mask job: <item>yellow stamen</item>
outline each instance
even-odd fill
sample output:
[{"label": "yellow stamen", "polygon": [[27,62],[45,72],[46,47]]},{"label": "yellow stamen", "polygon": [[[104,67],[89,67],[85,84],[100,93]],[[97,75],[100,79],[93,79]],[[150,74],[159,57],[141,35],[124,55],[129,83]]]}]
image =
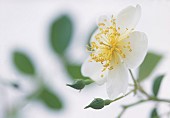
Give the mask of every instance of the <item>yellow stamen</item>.
[{"label": "yellow stamen", "polygon": [[[130,52],[132,51],[131,47],[131,43],[129,42],[124,41],[124,40],[129,38],[129,33],[133,30],[131,29],[126,28],[126,30],[122,33],[120,33],[120,27],[118,27],[117,29],[116,24],[114,17],[112,15],[111,19],[112,18],[111,20],[104,19],[104,21],[99,23],[99,32],[95,37],[96,41],[92,42],[90,48],[89,46],[87,47],[91,53],[90,55],[91,57],[90,61],[93,61],[101,63],[103,66],[102,72],[108,69],[111,70],[118,64],[122,61],[121,60],[120,58],[126,58],[126,53],[125,55],[124,51],[127,50]],[[107,24],[111,24],[112,25],[108,26],[106,24],[107,22],[111,22]],[[102,73],[101,77],[105,76]],[[103,26],[105,27],[102,27]]]}]

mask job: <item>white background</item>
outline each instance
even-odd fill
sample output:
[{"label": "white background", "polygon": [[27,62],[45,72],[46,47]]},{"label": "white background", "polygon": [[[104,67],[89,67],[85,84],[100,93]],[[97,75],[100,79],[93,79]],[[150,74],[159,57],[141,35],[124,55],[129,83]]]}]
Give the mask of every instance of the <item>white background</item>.
[{"label": "white background", "polygon": [[[120,111],[120,105],[130,103],[136,100],[133,95],[110,105],[103,109],[98,111],[90,109],[84,110],[83,108],[96,97],[108,98],[107,97],[105,86],[100,86],[94,85],[94,87],[88,87],[80,93],[73,89],[66,87],[66,83],[71,83],[69,77],[65,72],[63,65],[61,63],[60,57],[54,55],[54,54],[49,47],[48,42],[49,30],[49,26],[53,19],[64,13],[69,14],[74,21],[75,29],[72,43],[67,53],[68,57],[71,55],[70,61],[80,63],[86,58],[85,47],[88,35],[92,30],[98,16],[102,14],[107,14],[118,13],[123,8],[129,5],[133,5],[140,4],[142,8],[142,16],[136,29],[144,32],[147,34],[149,41],[149,50],[152,50],[160,54],[164,55],[164,59],[155,72],[143,85],[150,93],[152,77],[161,73],[167,73],[160,91],[160,97],[170,98],[170,57],[170,1],[166,0],[143,0],[139,1],[129,0],[124,1],[122,0],[73,0],[20,0],[1,0],[0,3],[0,77],[1,81],[18,81],[23,87],[23,91],[20,92],[9,87],[3,86],[0,87],[0,101],[0,118],[3,118],[4,107],[9,107],[20,102],[25,94],[32,90],[32,88],[36,87],[28,78],[16,72],[11,63],[11,54],[14,49],[21,49],[28,53],[36,64],[40,75],[43,76],[48,85],[56,92],[59,93],[65,103],[65,109],[59,112],[51,111],[41,104],[36,102],[28,104],[25,108],[21,110],[21,117],[26,118],[105,118],[115,118]],[[145,118],[149,117],[150,110],[154,104],[149,102],[148,104],[140,105],[128,110],[124,116],[124,118]],[[162,114],[168,110],[165,106],[164,106],[159,108]]]}]

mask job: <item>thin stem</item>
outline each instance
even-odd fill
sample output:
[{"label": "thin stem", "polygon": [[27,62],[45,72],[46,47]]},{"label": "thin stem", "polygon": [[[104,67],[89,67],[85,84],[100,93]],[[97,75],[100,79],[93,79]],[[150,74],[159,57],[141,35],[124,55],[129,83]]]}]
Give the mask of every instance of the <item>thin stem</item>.
[{"label": "thin stem", "polygon": [[159,102],[163,102],[170,103],[170,100],[165,99],[153,98],[155,99],[151,99],[141,100],[131,104],[122,106],[123,108],[121,112],[120,113],[117,118],[121,118],[122,116],[128,108],[138,105],[142,103],[152,101]]},{"label": "thin stem", "polygon": [[150,96],[138,83],[138,90],[149,98],[151,98],[151,94]]},{"label": "thin stem", "polygon": [[114,102],[122,98],[127,96],[133,92],[135,91],[133,90],[130,91],[124,95],[121,96],[111,101]]},{"label": "thin stem", "polygon": [[138,90],[145,95],[148,99],[147,101],[151,101],[152,99],[152,101],[163,102],[170,103],[170,100],[166,99],[162,99],[149,95],[140,85],[139,83],[138,85],[138,83],[134,77],[134,76],[131,70],[129,69],[130,74],[134,83],[135,89],[136,90]]},{"label": "thin stem", "polygon": [[[132,78],[134,85],[134,89],[135,90],[131,91],[124,96],[126,96],[130,94],[132,92],[134,92],[136,94],[137,89],[138,90],[142,93],[147,97],[147,99],[138,101],[134,103],[127,105],[123,106],[123,108],[121,112],[120,113],[117,118],[121,118],[124,113],[125,113],[128,108],[135,106],[142,103],[150,101],[161,102],[170,103],[170,100],[166,99],[161,99],[154,96],[149,95],[140,85],[136,80],[131,70],[129,69],[130,74]],[[112,101],[116,101],[124,97],[122,96],[118,98]]]},{"label": "thin stem", "polygon": [[138,90],[142,93],[148,97],[150,97],[150,96],[140,85],[136,80],[131,70],[129,69],[130,74],[134,83],[135,89],[136,91],[135,92]]},{"label": "thin stem", "polygon": [[121,118],[128,108],[132,107],[145,102],[149,100],[141,100],[139,101],[128,105],[122,106],[123,108],[121,112],[120,113],[117,118]]},{"label": "thin stem", "polygon": [[149,97],[151,98],[147,98],[151,101],[161,102],[170,103],[170,100],[168,99],[164,99],[152,97]]},{"label": "thin stem", "polygon": [[125,112],[127,108],[123,108],[123,109],[117,117],[117,118],[121,118],[122,116]]},{"label": "thin stem", "polygon": [[131,70],[129,69],[130,74],[135,85],[137,85],[137,82]]},{"label": "thin stem", "polygon": [[134,106],[135,106],[144,102],[150,101],[147,99],[145,100],[141,100],[131,104],[123,106],[124,108],[128,108]]},{"label": "thin stem", "polygon": [[134,93],[135,95],[138,88],[138,84],[131,70],[129,69],[130,74],[134,84]]}]

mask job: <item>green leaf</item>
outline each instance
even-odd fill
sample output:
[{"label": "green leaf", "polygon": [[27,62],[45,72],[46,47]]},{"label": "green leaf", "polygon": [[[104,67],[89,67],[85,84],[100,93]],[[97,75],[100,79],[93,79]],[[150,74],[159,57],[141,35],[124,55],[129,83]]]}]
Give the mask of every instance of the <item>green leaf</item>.
[{"label": "green leaf", "polygon": [[25,54],[22,52],[16,51],[13,53],[13,57],[11,58],[13,58],[13,62],[16,68],[21,72],[25,74],[31,75],[35,75],[36,73],[35,68],[30,58]]},{"label": "green leaf", "polygon": [[163,78],[164,78],[164,75],[159,75],[161,76],[156,77],[154,81],[152,90],[155,97],[156,95],[157,97],[159,90],[160,86]]},{"label": "green leaf", "polygon": [[89,78],[82,76],[81,71],[81,65],[70,64],[66,64],[66,69],[69,75],[70,75],[73,80],[80,79],[89,79]]},{"label": "green leaf", "polygon": [[154,70],[157,65],[160,61],[162,57],[163,56],[150,52],[148,52],[143,63],[141,65],[139,69],[138,81],[140,81],[140,82],[145,80]]},{"label": "green leaf", "polygon": [[42,89],[37,98],[42,101],[45,105],[52,109],[57,110],[59,110],[63,108],[63,105],[61,99],[51,91],[47,88],[46,87]]},{"label": "green leaf", "polygon": [[67,86],[69,86],[73,88],[78,90],[82,90],[85,86],[86,85],[88,85],[94,82],[95,81],[93,81],[89,79],[84,80],[82,79],[78,79],[73,83],[75,84],[70,85],[72,84],[67,84]]},{"label": "green leaf", "polygon": [[102,109],[105,105],[105,103],[103,99],[99,98],[95,98],[89,105],[84,108],[85,109],[89,108],[98,109]]},{"label": "green leaf", "polygon": [[68,16],[64,15],[54,21],[51,26],[50,37],[50,44],[53,50],[57,53],[61,55],[63,55],[71,40],[73,32],[73,25],[71,20]]},{"label": "green leaf", "polygon": [[160,118],[157,112],[157,109],[155,107],[151,112],[150,118]]}]

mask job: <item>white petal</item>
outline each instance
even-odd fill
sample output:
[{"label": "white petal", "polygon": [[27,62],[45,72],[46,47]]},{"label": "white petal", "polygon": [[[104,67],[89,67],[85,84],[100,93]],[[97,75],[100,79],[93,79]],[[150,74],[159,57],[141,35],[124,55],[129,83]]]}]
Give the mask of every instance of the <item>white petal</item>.
[{"label": "white petal", "polygon": [[146,37],[145,33],[134,31],[136,32],[132,32],[130,35],[130,38],[126,40],[126,41],[130,42],[130,46],[132,50],[131,52],[127,50],[125,50],[126,59],[125,57],[124,59],[125,64],[126,62],[127,67],[131,69],[133,68],[137,68],[143,61],[146,55],[147,51],[148,44],[147,35]]},{"label": "white petal", "polygon": [[105,83],[107,74],[107,71],[102,72],[103,67],[102,64],[95,62],[89,62],[90,58],[90,55],[82,65],[81,70],[82,75],[88,77],[89,77],[93,80],[98,84],[101,85]]},{"label": "white petal", "polygon": [[131,30],[131,29],[135,28],[135,27],[139,21],[139,20],[141,16],[141,8],[138,4],[136,7],[130,6],[124,9],[119,13],[117,17],[116,22],[117,27],[121,28],[120,29],[120,31],[121,33],[125,31],[126,29],[127,28]]},{"label": "white petal", "polygon": [[108,72],[108,76],[106,84],[107,89],[107,93],[109,97],[110,98],[112,99],[119,95],[121,93],[125,93],[127,89],[128,85],[128,69],[126,68],[124,63],[120,63],[120,64],[116,66],[117,67],[112,70]]},{"label": "white petal", "polygon": [[94,74],[91,76],[90,77],[91,79],[95,81],[98,85],[102,85],[106,82],[106,78],[108,74],[108,71],[105,71],[101,73],[101,69],[100,71],[98,71]]},{"label": "white petal", "polygon": [[[99,27],[100,28],[104,29],[110,26],[111,25],[110,18],[105,15],[103,15],[99,17],[97,22],[98,28],[93,34],[90,40],[90,42],[96,42],[95,36],[100,33]],[[101,23],[104,23],[106,25],[102,26],[98,25]]]}]

